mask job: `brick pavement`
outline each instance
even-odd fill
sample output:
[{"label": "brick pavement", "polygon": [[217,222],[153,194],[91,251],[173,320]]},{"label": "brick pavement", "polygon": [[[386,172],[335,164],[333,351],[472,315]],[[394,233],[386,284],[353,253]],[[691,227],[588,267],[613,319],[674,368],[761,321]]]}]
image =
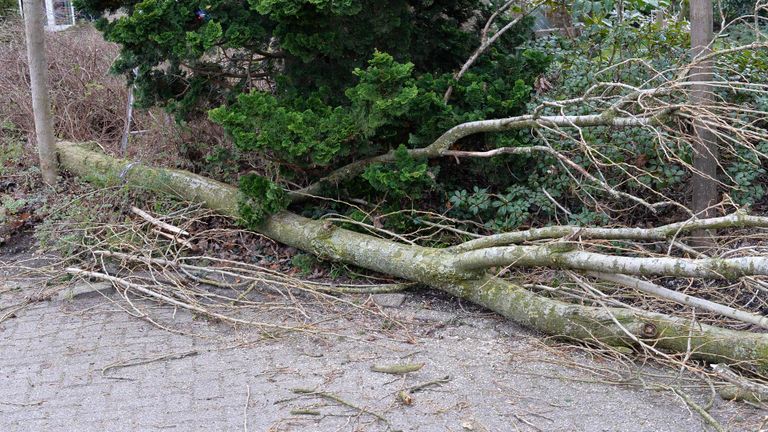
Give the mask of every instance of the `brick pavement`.
[{"label": "brick pavement", "polygon": [[[98,294],[67,301],[36,303],[0,325],[0,431],[354,431],[375,431],[388,429],[382,422],[329,401],[311,397],[299,397],[290,390],[297,387],[314,388],[330,392],[385,416],[392,424],[392,430],[423,431],[479,431],[536,430],[530,424],[547,431],[703,431],[702,422],[669,394],[572,381],[595,378],[580,371],[532,358],[557,359],[534,343],[526,332],[493,316],[458,313],[438,314],[437,321],[412,321],[419,337],[416,344],[379,340],[368,344],[353,340],[297,334],[230,347],[259,335],[195,319],[190,314],[167,307],[154,307],[153,316],[204,338],[168,332],[129,315]],[[738,430],[750,430],[764,413],[720,402],[714,414]],[[373,363],[402,361],[402,357],[426,364],[423,369],[404,379],[369,372]],[[446,386],[415,394],[413,406],[402,406],[394,400],[398,389],[445,375],[453,377]],[[181,354],[196,351],[197,355],[107,370],[104,377],[102,369],[119,361],[135,362],[168,354]],[[409,301],[399,309],[401,317],[419,316],[419,301]],[[599,366],[578,353],[562,354],[559,360]],[[297,408],[320,411],[320,416],[290,413]]]}]

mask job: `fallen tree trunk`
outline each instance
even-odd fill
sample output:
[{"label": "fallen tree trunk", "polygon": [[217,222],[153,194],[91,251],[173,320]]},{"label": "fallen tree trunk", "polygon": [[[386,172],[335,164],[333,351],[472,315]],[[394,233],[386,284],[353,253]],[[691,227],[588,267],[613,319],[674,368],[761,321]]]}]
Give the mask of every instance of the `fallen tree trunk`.
[{"label": "fallen tree trunk", "polygon": [[[656,313],[617,308],[582,306],[540,296],[513,283],[490,275],[486,270],[472,261],[458,259],[458,255],[468,254],[475,259],[482,250],[471,250],[461,253],[448,249],[437,249],[398,243],[339,228],[325,222],[313,220],[285,211],[272,216],[259,228],[259,232],[277,241],[311,253],[323,259],[346,263],[431,286],[490,309],[522,325],[556,336],[613,345],[634,346],[642,341],[656,349],[677,353],[690,353],[690,357],[715,362],[750,364],[768,372],[768,335],[726,329],[697,323]],[[59,143],[58,150],[62,167],[88,180],[95,180],[105,184],[125,184],[162,193],[169,193],[184,199],[202,203],[221,214],[236,218],[239,193],[234,187],[184,171],[149,167],[110,157],[79,144]],[[569,250],[558,250],[550,246],[550,253],[568,256]],[[696,260],[683,260],[691,268],[696,269]],[[739,274],[751,274],[748,269],[741,269]],[[506,252],[514,249],[491,247]],[[537,248],[537,254],[545,253],[544,248]]]}]

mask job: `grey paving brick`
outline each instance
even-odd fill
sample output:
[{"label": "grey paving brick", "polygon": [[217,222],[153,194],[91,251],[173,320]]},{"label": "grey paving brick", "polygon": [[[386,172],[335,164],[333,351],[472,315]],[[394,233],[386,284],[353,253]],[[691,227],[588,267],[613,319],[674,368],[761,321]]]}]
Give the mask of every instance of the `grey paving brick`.
[{"label": "grey paving brick", "polygon": [[[557,405],[558,417],[551,422],[538,417],[526,417],[547,431],[601,430],[591,427],[598,423],[606,430],[621,430],[614,418],[620,413],[640,430],[699,431],[703,425],[676,399],[654,393],[552,380],[545,375],[577,373],[550,365],[535,365],[514,359],[536,350],[519,335],[521,330],[493,319],[483,319],[475,327],[452,323],[415,345],[383,341],[380,345],[296,334],[275,341],[265,340],[242,348],[220,349],[258,334],[212,324],[181,311],[151,305],[161,321],[216,338],[203,339],[166,332],[124,313],[95,295],[69,301],[40,303],[18,313],[17,317],[0,323],[0,431],[242,431],[247,387],[252,391],[246,415],[250,431],[377,431],[387,429],[369,416],[344,417],[353,410],[317,398],[296,396],[290,389],[299,386],[333,392],[361,406],[385,413],[397,429],[425,431],[461,430],[466,419],[477,419],[488,431],[526,430],[526,425],[516,420],[512,413],[543,412]],[[448,369],[457,372],[449,386],[416,395],[417,404],[406,409],[394,402],[393,396],[406,379],[409,385],[433,379]],[[426,364],[422,370],[404,379],[369,372],[372,362],[396,362],[410,352],[421,352],[415,360]],[[112,369],[103,377],[101,369],[120,361],[134,361],[196,349],[199,354],[179,359]],[[325,415],[322,420],[289,414],[291,409],[315,406]],[[420,325],[433,326],[435,321],[422,320]],[[574,362],[589,362],[583,358],[574,358]],[[754,412],[744,412],[742,417],[747,418]]]}]

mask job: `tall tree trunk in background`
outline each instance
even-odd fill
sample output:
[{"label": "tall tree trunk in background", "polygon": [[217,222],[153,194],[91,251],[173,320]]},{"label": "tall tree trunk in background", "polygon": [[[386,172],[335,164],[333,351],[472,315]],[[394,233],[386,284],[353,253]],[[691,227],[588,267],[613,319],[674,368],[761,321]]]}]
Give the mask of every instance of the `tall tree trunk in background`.
[{"label": "tall tree trunk in background", "polygon": [[[718,150],[715,136],[702,121],[694,121],[693,125],[696,139],[693,145],[694,152],[693,161],[694,172],[692,182],[693,195],[692,200],[693,211],[700,217],[713,217],[715,213],[712,206],[719,203],[716,178],[718,165]],[[711,0],[690,0],[691,50],[692,58],[710,52],[710,47],[713,37],[713,5]],[[713,101],[713,89],[711,85],[703,84],[694,86],[690,97],[692,104],[703,106],[711,105]],[[713,80],[713,62],[706,61],[698,64],[691,70],[690,81],[709,82]],[[707,236],[703,232],[696,236]]]},{"label": "tall tree trunk in background", "polygon": [[48,83],[47,63],[45,57],[44,30],[43,19],[44,15],[43,0],[24,0],[23,5],[27,49],[33,107],[37,145],[40,162],[40,166],[44,182],[49,185],[55,185],[57,176],[57,168],[53,127],[53,121],[48,91]]}]

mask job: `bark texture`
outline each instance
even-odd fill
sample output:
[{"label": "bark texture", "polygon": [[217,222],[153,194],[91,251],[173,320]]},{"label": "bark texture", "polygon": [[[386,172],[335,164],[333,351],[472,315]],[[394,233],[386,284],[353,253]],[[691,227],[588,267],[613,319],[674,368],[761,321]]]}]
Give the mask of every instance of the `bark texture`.
[{"label": "bark texture", "polygon": [[[697,324],[692,327],[689,321],[654,313],[603,307],[590,307],[567,303],[538,295],[511,282],[491,276],[485,271],[458,266],[455,252],[448,249],[435,249],[398,243],[350,231],[287,212],[282,212],[272,216],[259,228],[259,232],[277,241],[314,254],[324,259],[344,262],[430,286],[481,305],[525,326],[556,336],[583,341],[598,341],[612,345],[635,346],[642,341],[660,350],[678,353],[691,352],[691,357],[716,362],[748,362],[768,372],[768,335],[732,330]],[[71,172],[85,178],[109,183],[124,182],[131,186],[163,193],[171,193],[184,199],[199,202],[224,215],[237,217],[237,202],[239,194],[236,188],[183,171],[162,169],[134,165],[126,171],[129,162],[112,158],[80,145],[61,142],[58,147],[62,165]]]},{"label": "bark texture", "polygon": [[[693,171],[692,186],[693,191],[692,202],[692,209],[697,216],[704,218],[715,216],[714,206],[719,202],[718,191],[717,173],[719,153],[715,134],[707,127],[705,119],[698,119],[693,122],[695,139],[693,146]],[[701,108],[704,112],[714,101],[713,87],[707,83],[713,81],[713,60],[707,60],[696,62],[696,57],[706,56],[711,53],[710,45],[713,39],[713,7],[712,0],[691,0],[690,5],[691,40],[691,54],[694,59],[695,64],[690,73],[689,79],[695,83],[692,89],[690,100],[691,104]],[[703,247],[712,242],[706,239],[714,232],[699,230],[694,233]]]},{"label": "bark texture", "polygon": [[27,51],[36,137],[42,177],[46,184],[55,185],[57,176],[57,169],[52,115],[48,89],[47,63],[45,57],[44,32],[43,17],[44,19],[43,0],[24,0],[23,4]]}]

